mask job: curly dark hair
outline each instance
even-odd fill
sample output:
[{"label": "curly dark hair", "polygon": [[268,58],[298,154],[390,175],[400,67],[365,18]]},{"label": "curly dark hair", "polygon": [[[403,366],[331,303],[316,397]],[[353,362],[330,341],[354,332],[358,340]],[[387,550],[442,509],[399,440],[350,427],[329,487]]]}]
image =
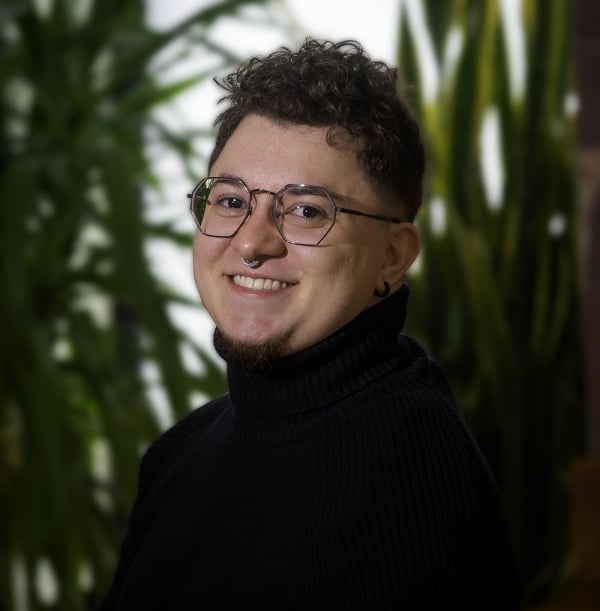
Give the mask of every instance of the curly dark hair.
[{"label": "curly dark hair", "polygon": [[329,127],[328,142],[334,146],[340,133],[348,135],[358,144],[357,160],[378,192],[393,206],[399,206],[409,220],[413,220],[421,203],[425,160],[419,127],[398,93],[398,72],[381,61],[372,61],[357,41],[330,42],[307,39],[297,52],[283,47],[264,57],[255,57],[242,64],[237,71],[215,82],[229,93],[221,99],[230,105],[216,118],[217,136],[208,167],[211,167],[235,129],[248,114],[256,114],[279,122],[318,127]]}]

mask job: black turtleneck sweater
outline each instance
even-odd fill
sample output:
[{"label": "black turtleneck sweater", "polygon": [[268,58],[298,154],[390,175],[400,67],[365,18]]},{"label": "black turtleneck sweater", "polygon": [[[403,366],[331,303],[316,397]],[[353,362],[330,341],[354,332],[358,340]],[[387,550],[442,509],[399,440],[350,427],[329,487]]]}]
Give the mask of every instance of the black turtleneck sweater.
[{"label": "black turtleneck sweater", "polygon": [[268,373],[249,372],[228,364],[229,393],[190,414],[156,441],[142,460],[138,494],[114,582],[105,600],[103,611],[172,610],[293,610],[511,611],[518,608],[517,577],[504,521],[491,475],[455,406],[439,370],[416,343],[400,333],[405,316],[406,288],[364,312],[340,331],[315,346],[278,361]]}]

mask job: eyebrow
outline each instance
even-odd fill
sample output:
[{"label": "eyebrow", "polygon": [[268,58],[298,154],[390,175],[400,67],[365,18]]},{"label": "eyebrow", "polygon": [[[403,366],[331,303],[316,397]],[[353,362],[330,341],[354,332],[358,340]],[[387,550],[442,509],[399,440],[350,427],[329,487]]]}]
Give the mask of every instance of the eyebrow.
[{"label": "eyebrow", "polygon": [[340,200],[342,202],[346,202],[352,205],[362,205],[363,202],[358,200],[353,197],[349,195],[344,195],[330,189],[326,187],[321,187],[327,190],[327,191],[331,196],[336,201]]},{"label": "eyebrow", "polygon": [[223,178],[241,180],[245,183],[246,182],[241,176],[233,174],[226,173],[222,173],[216,174],[217,173],[212,173],[208,176],[210,177],[217,178]]},{"label": "eyebrow", "polygon": [[[278,191],[289,185],[300,185],[306,187],[312,187],[325,190],[335,201],[347,202],[353,205],[360,205],[363,203],[349,195],[344,195],[334,190],[325,184],[315,184],[311,182],[287,182],[276,190]],[[220,173],[211,173],[212,177],[240,180],[250,188],[246,179],[237,174],[233,174],[226,172],[222,172]]]}]

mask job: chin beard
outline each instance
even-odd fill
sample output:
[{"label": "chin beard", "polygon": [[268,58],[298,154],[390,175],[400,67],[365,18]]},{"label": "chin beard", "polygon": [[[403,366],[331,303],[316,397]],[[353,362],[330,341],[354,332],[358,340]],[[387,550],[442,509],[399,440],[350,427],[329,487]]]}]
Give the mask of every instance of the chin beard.
[{"label": "chin beard", "polygon": [[214,333],[214,345],[217,352],[226,362],[234,364],[246,370],[263,372],[269,370],[274,361],[277,361],[288,354],[288,339],[287,335],[282,336],[261,344],[253,344],[244,342],[231,338],[226,335],[217,327]]}]

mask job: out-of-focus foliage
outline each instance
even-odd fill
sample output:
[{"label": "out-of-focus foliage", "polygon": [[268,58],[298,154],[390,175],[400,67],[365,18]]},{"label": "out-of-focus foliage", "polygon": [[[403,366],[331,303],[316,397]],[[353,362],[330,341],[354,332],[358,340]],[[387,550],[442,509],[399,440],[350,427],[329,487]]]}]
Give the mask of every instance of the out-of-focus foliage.
[{"label": "out-of-focus foliage", "polygon": [[[116,552],[136,488],[136,473],[141,451],[161,430],[143,372],[153,368],[165,390],[167,407],[177,419],[189,410],[192,393],[217,394],[224,386],[222,371],[173,324],[168,314],[169,305],[182,300],[153,276],[146,254],[148,239],[159,237],[189,246],[191,236],[165,224],[151,224],[146,220],[144,192],[160,186],[146,155],[144,139],[149,133],[155,143],[189,161],[193,148],[189,135],[173,133],[156,119],[153,109],[238,59],[210,39],[208,28],[224,15],[234,15],[245,4],[243,0],[215,2],[168,31],[154,32],[145,27],[142,0],[48,1],[4,0],[0,7],[0,281],[2,287],[0,361],[0,610],[58,608],[64,611],[95,608],[115,566]],[[201,72],[176,83],[157,79],[178,60],[156,62],[157,55],[176,39],[199,54],[211,51],[211,74]],[[181,359],[184,344],[204,365],[204,374],[190,374]]]},{"label": "out-of-focus foliage", "polygon": [[[576,236],[577,223],[573,173],[574,121],[568,3],[542,0],[523,0],[515,25],[504,22],[498,1],[460,0],[444,3],[422,0],[431,54],[415,26],[416,20],[403,12],[398,62],[423,126],[429,157],[427,201],[419,219],[425,245],[419,268],[410,278],[412,290],[409,332],[422,339],[446,370],[455,393],[498,478],[523,575],[525,597],[530,600],[541,595],[560,579],[567,551],[567,519],[568,470],[571,458],[580,451],[583,404]],[[520,85],[510,53],[522,51],[506,41],[522,28],[524,77]],[[491,150],[498,174],[482,169]],[[437,83],[429,84],[428,61],[439,70]],[[495,189],[488,189],[495,176]]]},{"label": "out-of-focus foliage", "polygon": [[[2,330],[0,348],[0,610],[59,608],[64,611],[95,608],[114,567],[116,551],[134,494],[140,453],[161,429],[143,371],[156,370],[174,420],[189,410],[191,393],[218,394],[224,383],[221,371],[200,348],[184,337],[168,316],[169,304],[185,301],[153,277],[146,254],[148,240],[156,237],[189,246],[190,236],[168,225],[147,222],[145,191],[161,187],[147,158],[145,137],[150,134],[154,147],[177,152],[188,169],[193,149],[190,135],[173,133],[152,114],[157,107],[238,59],[209,37],[209,27],[221,17],[237,13],[245,0],[217,1],[174,28],[158,33],[144,26],[142,0],[4,0],[0,5],[0,267]],[[569,459],[579,449],[582,396],[577,287],[575,202],[572,176],[573,118],[567,110],[571,81],[568,10],[564,2],[521,0],[527,71],[521,92],[514,88],[498,0],[422,0],[440,78],[432,93],[423,74],[423,43],[404,13],[399,62],[425,131],[429,160],[428,200],[419,218],[425,244],[419,272],[411,274],[410,332],[422,340],[443,364],[459,400],[498,476],[529,595],[548,588],[559,576],[566,549],[566,497]],[[209,69],[175,83],[158,80],[179,58],[157,63],[156,56],[176,39],[218,58]],[[498,154],[505,177],[497,194],[489,194],[482,167],[481,133],[498,135]],[[183,345],[204,364],[204,374],[189,374],[181,358]]]}]

